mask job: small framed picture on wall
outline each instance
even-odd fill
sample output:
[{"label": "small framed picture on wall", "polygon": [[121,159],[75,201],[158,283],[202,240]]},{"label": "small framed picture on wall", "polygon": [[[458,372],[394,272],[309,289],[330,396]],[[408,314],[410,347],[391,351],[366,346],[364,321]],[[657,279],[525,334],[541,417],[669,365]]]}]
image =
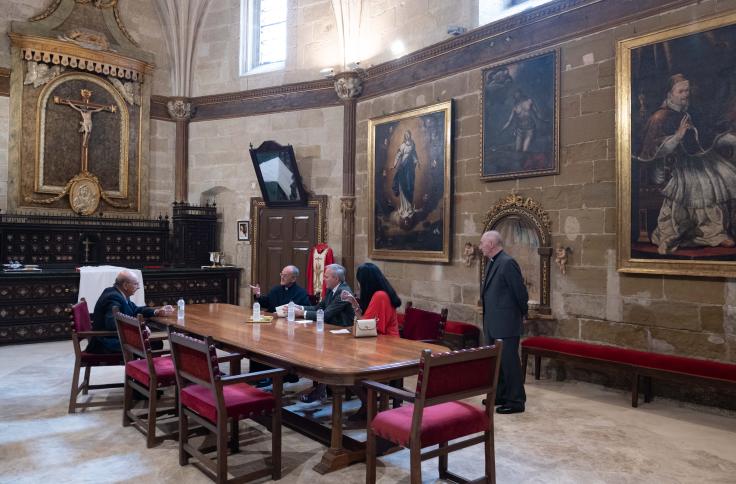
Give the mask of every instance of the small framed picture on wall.
[{"label": "small framed picture on wall", "polygon": [[250,241],[250,222],[246,220],[242,220],[237,222],[237,241]]}]

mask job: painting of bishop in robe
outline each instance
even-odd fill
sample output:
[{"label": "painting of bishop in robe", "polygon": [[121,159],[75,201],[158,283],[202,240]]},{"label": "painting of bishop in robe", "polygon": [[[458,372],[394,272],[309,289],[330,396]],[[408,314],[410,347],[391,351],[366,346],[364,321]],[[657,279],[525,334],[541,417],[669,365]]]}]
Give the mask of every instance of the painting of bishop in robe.
[{"label": "painting of bishop in robe", "polygon": [[645,259],[712,261],[736,261],[736,62],[736,26],[730,25],[659,41],[633,49],[631,55],[631,257]]}]

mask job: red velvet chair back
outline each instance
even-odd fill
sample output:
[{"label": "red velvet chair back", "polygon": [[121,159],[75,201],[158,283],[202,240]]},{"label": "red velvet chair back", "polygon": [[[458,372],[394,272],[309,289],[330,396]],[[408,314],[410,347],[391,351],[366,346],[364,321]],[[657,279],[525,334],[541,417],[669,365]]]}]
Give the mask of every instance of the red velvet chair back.
[{"label": "red velvet chair back", "polygon": [[431,350],[423,350],[421,358],[416,390],[419,406],[426,406],[463,399],[484,393],[494,399],[501,353],[500,354],[501,343],[497,341],[496,345],[468,349],[432,355]]},{"label": "red velvet chair back", "polygon": [[419,309],[413,307],[411,302],[408,302],[404,316],[403,327],[401,335],[404,338],[414,340],[437,340],[441,339],[444,321],[447,319],[447,309],[443,307],[441,314]]},{"label": "red velvet chair back", "polygon": [[174,331],[169,326],[169,340],[176,373],[177,382],[180,388],[185,388],[190,382],[209,387],[215,392],[215,383],[221,376],[215,348],[212,338],[208,336],[203,341]]},{"label": "red velvet chair back", "polygon": [[80,302],[72,306],[72,312],[73,328],[75,332],[83,332],[91,330],[91,322],[89,310],[85,298],[81,298]]},{"label": "red velvet chair back", "polygon": [[138,358],[146,359],[150,353],[151,349],[150,343],[148,337],[150,333],[146,325],[141,316],[133,317],[126,315],[113,308],[113,312],[116,323],[118,335],[123,351],[124,358],[126,362],[134,360]]}]

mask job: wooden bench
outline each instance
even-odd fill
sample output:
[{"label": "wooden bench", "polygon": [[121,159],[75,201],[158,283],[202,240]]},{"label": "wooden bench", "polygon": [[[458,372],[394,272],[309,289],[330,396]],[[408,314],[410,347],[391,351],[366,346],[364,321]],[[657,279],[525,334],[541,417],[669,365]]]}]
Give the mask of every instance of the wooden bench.
[{"label": "wooden bench", "polygon": [[679,356],[642,351],[599,344],[542,336],[533,336],[522,341],[522,362],[524,377],[526,377],[528,358],[532,354],[535,359],[535,379],[540,379],[541,357],[600,365],[614,366],[630,371],[632,375],[632,407],[638,407],[640,379],[644,384],[644,401],[648,403],[653,399],[652,388],[652,379],[656,378],[691,384],[706,383],[736,385],[736,364]]}]

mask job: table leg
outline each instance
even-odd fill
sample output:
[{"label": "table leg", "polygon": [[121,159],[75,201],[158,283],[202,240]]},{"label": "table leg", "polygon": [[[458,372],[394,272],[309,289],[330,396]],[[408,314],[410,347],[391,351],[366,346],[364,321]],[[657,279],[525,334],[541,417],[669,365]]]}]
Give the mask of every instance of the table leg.
[{"label": "table leg", "polygon": [[330,385],[332,393],[332,426],[331,431],[330,446],[323,456],[320,462],[313,469],[320,474],[325,474],[345,467],[354,462],[361,461],[365,459],[365,449],[354,451],[344,448],[343,443],[342,420],[342,404],[345,387]]}]

